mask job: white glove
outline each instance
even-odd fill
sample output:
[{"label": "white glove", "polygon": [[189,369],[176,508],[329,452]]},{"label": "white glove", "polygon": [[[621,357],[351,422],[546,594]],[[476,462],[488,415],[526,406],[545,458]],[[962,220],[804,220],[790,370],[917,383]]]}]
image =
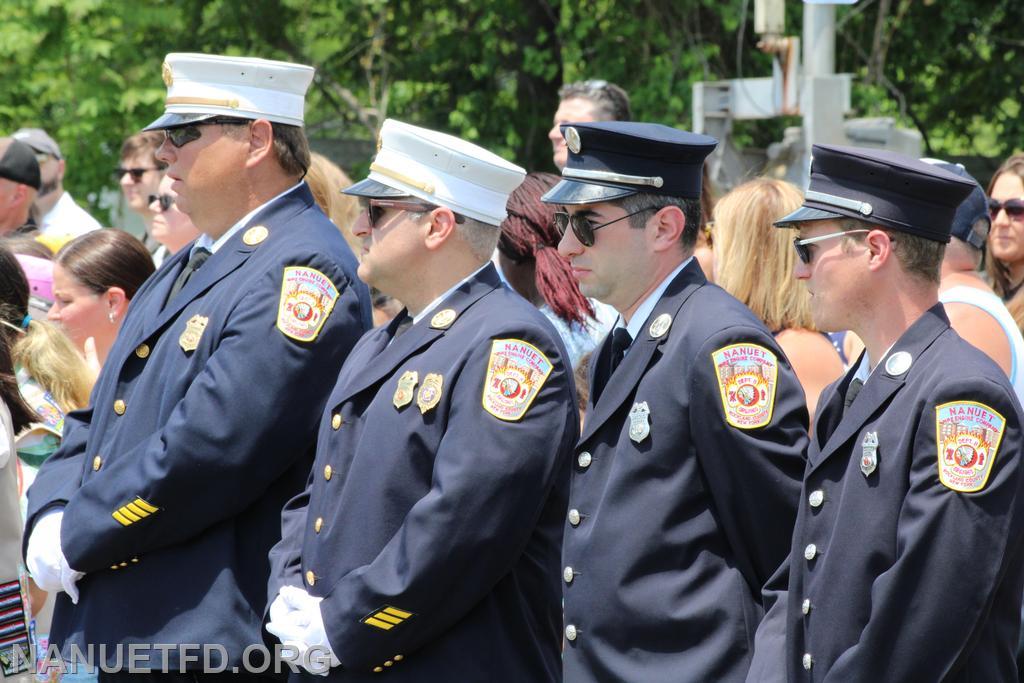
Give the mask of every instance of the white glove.
[{"label": "white glove", "polygon": [[341,665],[327,638],[320,608],[322,598],[310,596],[306,590],[293,586],[284,586],[271,604],[269,621],[266,627],[268,631],[278,637],[285,647],[293,648],[297,651],[299,664],[310,673],[318,675],[327,675],[329,667]]},{"label": "white glove", "polygon": [[79,595],[76,583],[85,575],[70,568],[61,547],[60,536],[64,507],[45,513],[37,522],[30,536],[26,556],[26,564],[33,579],[40,588],[48,592],[66,591],[75,605],[78,601]]}]

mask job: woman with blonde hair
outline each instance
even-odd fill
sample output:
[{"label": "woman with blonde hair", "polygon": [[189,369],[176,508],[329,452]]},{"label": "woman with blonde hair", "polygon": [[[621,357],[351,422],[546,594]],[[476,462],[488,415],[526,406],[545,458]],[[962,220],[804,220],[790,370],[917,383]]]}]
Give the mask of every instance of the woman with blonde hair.
[{"label": "woman with blonde hair", "polygon": [[715,256],[715,282],[749,307],[774,333],[779,344],[789,359],[805,393],[812,425],[819,396],[823,389],[843,373],[843,365],[838,353],[826,335],[816,329],[811,318],[809,294],[805,286],[794,277],[795,257],[790,232],[773,228],[773,222],[800,207],[803,201],[801,192],[790,184],[776,179],[758,178],[737,187],[718,200],[713,211],[713,232]]},{"label": "woman with blonde hair", "polygon": [[991,225],[987,245],[986,269],[995,293],[1003,299],[1018,326],[1024,329],[1024,241],[1024,154],[1017,153],[1007,158],[991,178],[986,193],[989,198]]},{"label": "woman with blonde hair", "polygon": [[322,155],[314,152],[311,156],[311,163],[306,175],[305,180],[319,207],[338,228],[355,255],[359,258],[361,245],[351,232],[351,228],[360,212],[358,200],[353,196],[342,194],[341,190],[350,186],[352,182],[342,169]]}]

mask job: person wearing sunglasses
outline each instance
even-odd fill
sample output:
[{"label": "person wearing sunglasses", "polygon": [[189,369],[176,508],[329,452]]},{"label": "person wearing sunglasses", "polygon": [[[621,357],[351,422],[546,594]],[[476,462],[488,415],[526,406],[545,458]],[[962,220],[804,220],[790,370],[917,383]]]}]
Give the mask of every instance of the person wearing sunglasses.
[{"label": "person wearing sunglasses", "polygon": [[152,254],[160,245],[150,236],[154,214],[149,207],[149,196],[157,193],[159,184],[164,174],[166,164],[156,158],[156,152],[164,140],[164,134],[157,129],[134,134],[125,139],[120,150],[119,164],[112,170],[113,179],[120,187],[128,209],[140,216],[145,228],[144,242]]},{"label": "person wearing sunglasses", "polygon": [[692,253],[703,222],[700,209],[702,166],[717,140],[653,123],[601,122],[561,126],[570,154],[560,182],[541,199],[556,206],[555,221],[562,234],[558,249],[568,260],[582,292],[616,308],[621,318],[591,357],[590,394],[583,432],[576,445],[569,513],[563,539],[564,679],[567,683],[599,681],[742,681],[750,661],[749,644],[760,608],[760,587],[786,557],[807,443],[807,411],[799,382],[773,335],[745,306],[706,279]]},{"label": "person wearing sunglasses", "polygon": [[996,293],[1003,298],[1020,328],[1024,329],[1024,278],[1024,154],[1015,154],[1007,158],[991,178],[987,190],[990,216],[992,224],[988,242],[988,257],[985,261],[986,271]]},{"label": "person wearing sunglasses", "polygon": [[[196,678],[204,662],[187,660],[187,649],[216,644],[223,666],[244,668],[247,648],[261,642],[269,550],[280,537],[280,509],[303,488],[309,474],[317,421],[336,371],[370,323],[369,292],[356,276],[356,261],[341,235],[318,207],[302,178],[310,157],[304,131],[304,96],[315,71],[308,66],[254,58],[175,53],[167,55],[162,74],[168,89],[164,114],[147,127],[164,138],[156,157],[166,164],[175,207],[188,214],[201,235],[169,258],[135,293],[92,392],[92,409],[67,415],[62,446],[43,464],[29,493],[26,563],[41,588],[58,592],[51,642],[63,648],[106,652],[104,665],[118,681],[126,665],[181,673],[181,680]],[[141,639],[171,648],[145,647],[128,663],[120,645]],[[155,191],[157,209],[168,205]]]},{"label": "person wearing sunglasses", "polygon": [[364,204],[353,231],[364,243],[359,275],[372,286],[406,305],[396,319],[364,337],[343,368],[322,418],[313,471],[307,491],[286,507],[283,540],[273,551],[269,632],[301,651],[326,646],[333,657],[327,681],[362,681],[382,672],[395,681],[559,681],[559,542],[565,519],[569,465],[578,425],[571,365],[556,331],[534,306],[504,285],[490,260],[497,244],[509,194],[523,181],[525,171],[492,153],[453,136],[386,119],[368,177],[344,191]]},{"label": "person wearing sunglasses", "polygon": [[938,298],[942,258],[959,205],[973,192],[974,182],[928,163],[890,151],[815,144],[804,205],[775,224],[794,231],[800,260],[794,275],[809,287],[814,324],[823,329],[851,329],[867,347],[847,373],[823,392],[818,408],[789,559],[764,589],[769,611],[758,632],[749,680],[930,681],[1017,680],[1015,655],[1020,624],[1020,595],[1024,577],[1024,557],[1016,541],[1024,531],[1023,493],[1024,415],[1005,374],[990,358],[955,334]]},{"label": "person wearing sunglasses", "polygon": [[159,249],[153,253],[153,260],[158,268],[169,257],[175,254],[200,236],[200,232],[191,221],[190,217],[178,209],[176,202],[176,194],[171,187],[174,181],[170,176],[164,176],[157,188],[158,193],[149,196],[149,210],[154,213],[151,225],[151,235],[160,245]]}]

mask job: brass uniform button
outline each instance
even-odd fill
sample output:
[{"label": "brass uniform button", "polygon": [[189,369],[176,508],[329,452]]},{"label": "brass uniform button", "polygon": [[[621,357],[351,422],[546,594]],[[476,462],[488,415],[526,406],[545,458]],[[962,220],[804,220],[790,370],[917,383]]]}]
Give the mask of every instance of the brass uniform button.
[{"label": "brass uniform button", "polygon": [[379,666],[378,666],[373,669],[374,674],[375,673],[379,673],[383,671],[383,668]]},{"label": "brass uniform button", "polygon": [[384,662],[384,667],[389,667],[393,666],[394,662],[390,660],[388,660]]},{"label": "brass uniform button", "polygon": [[142,343],[136,348],[135,353],[138,358],[143,359],[147,358],[150,354],[150,347],[146,343]]},{"label": "brass uniform button", "polygon": [[332,418],[332,428],[337,431],[341,426],[343,422],[342,415],[335,413]]},{"label": "brass uniform button", "polygon": [[393,656],[394,661],[399,662],[403,660],[404,656],[400,654]]},{"label": "brass uniform button", "polygon": [[323,524],[323,517],[318,517],[315,521],[314,527],[315,533],[319,534],[322,528]]},{"label": "brass uniform button", "polygon": [[330,465],[326,465],[324,469],[324,476],[325,480],[329,481],[332,477],[333,471],[332,467]]},{"label": "brass uniform button", "polygon": [[116,399],[113,405],[114,412],[118,415],[123,415],[126,411],[126,403],[121,399]]},{"label": "brass uniform button", "polygon": [[102,465],[102,459],[100,455],[96,455],[93,460],[92,467],[93,471],[99,471]]},{"label": "brass uniform button", "polygon": [[311,569],[306,572],[306,580],[309,586],[315,585],[315,581],[316,579],[315,575]]}]

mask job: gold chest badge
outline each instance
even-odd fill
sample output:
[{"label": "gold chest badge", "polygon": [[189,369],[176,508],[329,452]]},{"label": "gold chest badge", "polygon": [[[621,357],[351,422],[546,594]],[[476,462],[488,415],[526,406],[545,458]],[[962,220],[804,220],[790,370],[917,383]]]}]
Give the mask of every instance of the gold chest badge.
[{"label": "gold chest badge", "polygon": [[416,385],[418,382],[418,373],[414,371],[406,371],[400,376],[393,398],[393,403],[396,409],[400,409],[407,405],[412,401]]},{"label": "gold chest badge", "polygon": [[440,374],[430,373],[425,377],[417,395],[417,404],[422,414],[424,414],[435,407],[440,401],[443,385],[443,378]]},{"label": "gold chest badge", "polygon": [[200,340],[208,324],[208,316],[195,315],[187,321],[185,329],[179,337],[179,346],[186,352],[192,352],[197,348]]}]

